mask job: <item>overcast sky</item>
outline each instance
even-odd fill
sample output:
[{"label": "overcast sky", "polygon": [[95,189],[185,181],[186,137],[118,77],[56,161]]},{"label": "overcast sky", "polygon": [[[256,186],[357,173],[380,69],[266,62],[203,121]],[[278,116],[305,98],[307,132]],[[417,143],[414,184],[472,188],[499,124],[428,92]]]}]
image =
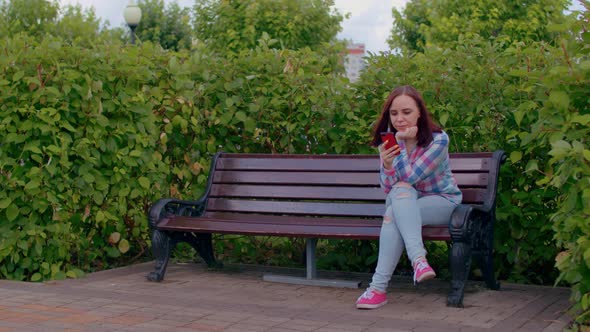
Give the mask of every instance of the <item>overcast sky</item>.
[{"label": "overcast sky", "polygon": [[[342,23],[343,31],[337,36],[340,38],[351,39],[355,42],[365,44],[367,51],[376,52],[389,50],[386,41],[390,33],[392,26],[392,20],[391,9],[394,7],[401,9],[408,0],[335,0],[335,7],[342,13],[351,13],[351,17]],[[129,0],[60,0],[61,5],[70,4],[79,4],[83,7],[94,7],[96,15],[102,19],[110,22],[111,26],[116,27],[124,24],[122,13]],[[176,2],[181,6],[192,7],[195,0],[177,0]],[[175,0],[165,0],[166,4]]]}]

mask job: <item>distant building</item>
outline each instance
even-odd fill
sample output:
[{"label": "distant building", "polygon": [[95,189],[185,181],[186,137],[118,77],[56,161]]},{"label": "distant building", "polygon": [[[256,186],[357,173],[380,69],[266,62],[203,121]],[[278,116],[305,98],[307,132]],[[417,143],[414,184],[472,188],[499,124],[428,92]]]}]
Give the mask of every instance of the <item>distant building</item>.
[{"label": "distant building", "polygon": [[352,83],[359,79],[361,71],[365,68],[366,64],[363,58],[365,55],[365,45],[362,43],[354,43],[350,42],[347,46],[347,52],[344,63],[346,75]]}]

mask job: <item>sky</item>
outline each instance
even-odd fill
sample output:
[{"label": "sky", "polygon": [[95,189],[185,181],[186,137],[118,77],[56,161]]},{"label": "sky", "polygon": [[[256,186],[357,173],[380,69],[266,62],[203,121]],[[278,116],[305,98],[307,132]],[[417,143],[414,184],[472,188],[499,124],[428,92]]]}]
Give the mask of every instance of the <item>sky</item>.
[{"label": "sky", "polygon": [[[394,7],[398,9],[402,8],[408,0],[335,0],[335,8],[342,13],[350,13],[350,17],[342,22],[342,31],[337,37],[343,39],[351,39],[356,43],[365,43],[365,50],[375,53],[382,51],[387,51],[389,48],[386,42],[393,25],[391,10]],[[109,21],[111,27],[116,27],[124,25],[123,12],[129,0],[60,0],[60,5],[73,4],[79,4],[84,8],[94,7],[96,15],[104,21]],[[192,7],[195,0],[176,0],[179,5],[185,7]],[[165,0],[166,3],[173,2],[174,0]]]}]

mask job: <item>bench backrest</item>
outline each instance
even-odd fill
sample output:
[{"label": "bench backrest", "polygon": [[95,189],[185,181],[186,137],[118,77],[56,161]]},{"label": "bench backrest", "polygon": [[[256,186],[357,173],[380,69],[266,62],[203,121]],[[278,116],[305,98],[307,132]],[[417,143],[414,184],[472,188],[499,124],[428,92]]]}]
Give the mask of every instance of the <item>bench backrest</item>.
[{"label": "bench backrest", "polygon": [[[377,218],[383,215],[385,194],[379,186],[379,155],[291,155],[269,154],[242,154],[220,153],[215,156],[210,176],[209,197],[205,211],[314,216],[322,217],[333,216],[368,218]],[[503,151],[492,153],[458,153],[450,155],[450,164],[463,195],[463,203],[477,205],[487,210],[494,208],[499,165],[504,157]]]}]

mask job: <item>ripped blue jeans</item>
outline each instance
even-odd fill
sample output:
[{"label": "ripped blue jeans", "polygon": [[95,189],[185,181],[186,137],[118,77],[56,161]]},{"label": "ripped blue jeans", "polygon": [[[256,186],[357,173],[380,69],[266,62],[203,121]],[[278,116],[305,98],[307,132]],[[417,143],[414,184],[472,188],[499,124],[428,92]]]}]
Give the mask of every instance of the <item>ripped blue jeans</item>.
[{"label": "ripped blue jeans", "polygon": [[426,253],[422,239],[422,225],[445,225],[449,223],[452,212],[457,205],[441,196],[435,195],[418,198],[418,192],[413,187],[396,185],[390,191],[386,199],[386,209],[380,233],[378,262],[370,287],[380,292],[386,292],[387,286],[398,263],[405,245],[408,257],[412,263],[419,257],[425,257]]}]

